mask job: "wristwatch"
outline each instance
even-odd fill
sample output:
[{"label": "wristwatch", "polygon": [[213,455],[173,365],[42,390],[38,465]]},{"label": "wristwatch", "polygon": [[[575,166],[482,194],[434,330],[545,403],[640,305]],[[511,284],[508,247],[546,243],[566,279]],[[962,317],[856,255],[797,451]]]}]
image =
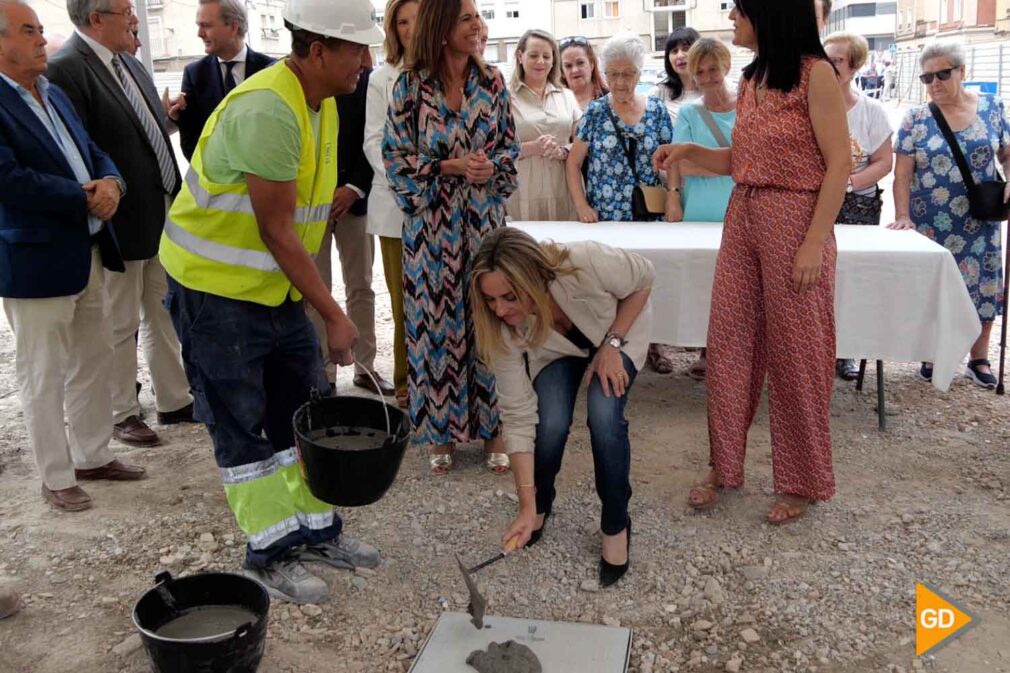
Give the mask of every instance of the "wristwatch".
[{"label": "wristwatch", "polygon": [[626,340],[622,339],[620,335],[615,332],[609,332],[604,338],[602,345],[609,345],[616,349],[620,349],[628,343]]}]

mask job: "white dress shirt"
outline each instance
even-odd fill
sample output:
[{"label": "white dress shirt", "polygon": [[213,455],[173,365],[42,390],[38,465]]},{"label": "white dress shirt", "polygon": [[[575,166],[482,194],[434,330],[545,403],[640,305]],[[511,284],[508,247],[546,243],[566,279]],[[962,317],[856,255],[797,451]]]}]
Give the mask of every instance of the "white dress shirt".
[{"label": "white dress shirt", "polygon": [[226,63],[230,61],[235,63],[232,70],[232,75],[235,81],[236,86],[242,83],[246,77],[246,65],[248,50],[248,46],[244,45],[237,55],[227,61],[223,60],[218,57],[219,68],[221,73],[222,83],[226,77],[227,69]]}]

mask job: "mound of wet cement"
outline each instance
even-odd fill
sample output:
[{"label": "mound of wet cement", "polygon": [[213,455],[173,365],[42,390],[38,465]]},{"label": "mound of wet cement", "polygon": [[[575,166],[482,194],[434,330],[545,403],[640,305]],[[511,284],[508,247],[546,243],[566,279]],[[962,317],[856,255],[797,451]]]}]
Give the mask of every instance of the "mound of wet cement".
[{"label": "mound of wet cement", "polygon": [[466,663],[481,673],[542,673],[542,667],[539,660],[530,648],[520,643],[510,640],[503,643],[492,642],[486,651],[476,650],[467,657]]}]

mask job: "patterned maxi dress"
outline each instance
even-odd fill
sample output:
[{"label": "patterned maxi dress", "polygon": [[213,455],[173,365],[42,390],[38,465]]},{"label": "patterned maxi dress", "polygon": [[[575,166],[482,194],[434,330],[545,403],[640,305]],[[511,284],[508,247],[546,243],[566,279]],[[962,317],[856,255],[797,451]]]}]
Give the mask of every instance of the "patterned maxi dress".
[{"label": "patterned maxi dress", "polygon": [[[505,202],[517,186],[515,162],[519,152],[508,91],[500,73],[490,66],[486,72],[471,64],[459,113],[447,105],[439,78],[408,72],[401,75],[394,88],[383,143],[383,156],[390,185],[405,215],[403,234],[404,296],[408,374],[409,408],[416,443],[442,444],[492,438],[498,434],[499,415],[493,375],[477,358],[472,318],[467,296],[471,261],[486,233],[505,225]],[[462,177],[440,175],[439,161],[461,157],[481,149],[495,165],[494,176],[484,185],[472,185]]]},{"label": "patterned maxi dress", "polygon": [[[911,185],[910,216],[918,231],[950,250],[958,265],[981,321],[994,321],[1002,306],[1003,279],[1000,223],[979,221],[970,216],[966,188],[951,151],[928,106],[924,105],[906,112],[897,136],[896,151],[912,157],[916,163]],[[1010,122],[1002,100],[990,94],[979,94],[976,119],[965,129],[955,133],[976,182],[997,179],[996,169],[997,153],[1010,144]]]}]

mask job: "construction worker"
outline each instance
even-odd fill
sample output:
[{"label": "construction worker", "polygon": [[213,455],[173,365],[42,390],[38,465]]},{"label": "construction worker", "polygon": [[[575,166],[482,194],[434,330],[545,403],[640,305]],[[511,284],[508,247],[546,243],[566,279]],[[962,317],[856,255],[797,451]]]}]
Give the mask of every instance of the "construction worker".
[{"label": "construction worker", "polygon": [[318,340],[304,309],[303,297],[323,318],[328,349],[333,363],[351,365],[358,331],[331,296],[314,263],[327,221],[337,180],[337,114],[334,96],[354,92],[367,45],[383,41],[370,0],[288,0],[282,15],[292,35],[292,54],[237,85],[210,116],[199,139],[183,187],[168,216],[159,252],[169,278],[167,304],[182,345],[185,365],[194,394],[197,418],[207,424],[229,504],[248,541],[244,572],[265,586],[272,596],[298,603],[320,603],[328,597],[327,583],[307,570],[302,562],[319,561],[338,568],[373,567],[379,563],[379,551],[342,533],[342,522],[329,505],[312,496],[301,475],[294,446],[292,415],[314,388],[328,393]]}]

